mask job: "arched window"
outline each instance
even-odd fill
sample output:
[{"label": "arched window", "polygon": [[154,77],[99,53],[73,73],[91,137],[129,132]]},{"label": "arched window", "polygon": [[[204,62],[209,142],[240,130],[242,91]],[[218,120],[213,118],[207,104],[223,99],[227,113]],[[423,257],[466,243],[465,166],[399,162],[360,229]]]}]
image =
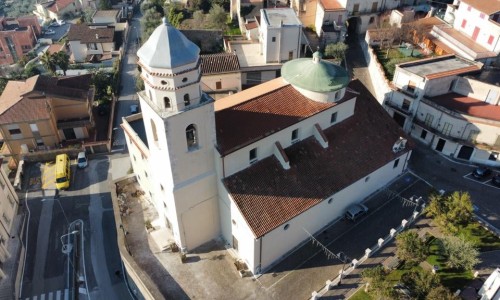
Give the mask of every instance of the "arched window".
[{"label": "arched window", "polygon": [[186,138],[188,150],[196,149],[198,146],[198,140],[196,126],[193,124],[191,124],[186,127]]},{"label": "arched window", "polygon": [[156,126],[153,120],[151,119],[150,121],[153,134],[154,141],[157,142],[158,140],[158,138]]},{"label": "arched window", "polygon": [[165,108],[169,108],[171,107],[171,103],[169,98],[168,97],[164,97],[164,104]]},{"label": "arched window", "polygon": [[184,97],[184,102],[185,106],[189,106],[190,104],[190,99],[189,94],[185,94]]}]

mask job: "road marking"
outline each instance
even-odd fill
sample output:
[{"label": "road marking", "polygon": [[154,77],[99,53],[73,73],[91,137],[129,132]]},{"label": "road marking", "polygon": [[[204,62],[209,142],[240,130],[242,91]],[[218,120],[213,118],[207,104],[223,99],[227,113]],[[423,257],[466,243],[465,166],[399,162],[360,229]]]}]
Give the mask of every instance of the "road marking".
[{"label": "road marking", "polygon": [[40,300],[45,300],[45,294],[41,294],[43,295],[40,295]]},{"label": "road marking", "polygon": [[64,291],[64,300],[69,300],[69,291],[70,290],[66,289]]},{"label": "road marking", "polygon": [[463,176],[463,178],[470,180],[475,182],[486,186],[491,188],[500,189],[499,187],[497,187],[490,183],[491,181],[492,183],[492,179],[490,179],[486,181],[483,182],[469,177],[467,177],[473,173],[469,173],[469,174]]},{"label": "road marking", "polygon": [[61,292],[59,289],[56,293],[56,299],[59,300],[61,296]]},{"label": "road marking", "polygon": [[53,292],[49,292],[48,299],[49,300],[53,300]]}]

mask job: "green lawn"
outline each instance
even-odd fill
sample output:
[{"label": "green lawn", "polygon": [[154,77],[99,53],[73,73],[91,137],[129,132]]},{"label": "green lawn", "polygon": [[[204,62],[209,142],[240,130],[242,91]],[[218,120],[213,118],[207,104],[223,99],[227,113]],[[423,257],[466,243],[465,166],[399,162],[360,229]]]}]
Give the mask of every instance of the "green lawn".
[{"label": "green lawn", "polygon": [[499,238],[484,228],[477,222],[473,222],[464,227],[460,228],[458,235],[462,235],[467,240],[474,243],[480,252],[490,251],[495,250],[500,250],[500,238]]},{"label": "green lawn", "polygon": [[442,248],[439,239],[435,238],[432,238],[429,245],[429,255],[426,260],[429,264],[433,266],[435,265],[439,268],[437,272],[438,276],[440,277],[441,283],[452,291],[459,289],[463,289],[473,278],[472,272],[460,270],[449,268],[446,265],[446,257],[442,253]]},{"label": "green lawn", "polygon": [[404,264],[400,267],[390,272],[386,277],[386,279],[387,279],[394,282],[394,284],[395,284],[400,281],[402,275],[410,271],[416,271],[421,272],[422,270],[423,269],[419,266],[409,266],[405,264]]},{"label": "green lawn", "polygon": [[371,300],[373,299],[369,294],[364,291],[364,288],[361,288],[354,294],[348,299],[353,300]]},{"label": "green lawn", "polygon": [[394,74],[395,69],[395,65],[401,63],[421,59],[416,57],[408,57],[403,54],[398,48],[386,49],[381,49],[377,47],[373,48],[379,62],[383,67],[386,76],[388,80],[392,81]]}]

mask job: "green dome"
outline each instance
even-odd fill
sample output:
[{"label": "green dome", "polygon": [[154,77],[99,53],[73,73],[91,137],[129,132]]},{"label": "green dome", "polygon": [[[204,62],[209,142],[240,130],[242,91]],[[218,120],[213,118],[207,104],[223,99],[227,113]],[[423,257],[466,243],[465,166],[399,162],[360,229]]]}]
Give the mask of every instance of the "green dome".
[{"label": "green dome", "polygon": [[281,72],[284,79],[289,83],[303,89],[316,92],[332,92],[346,87],[350,80],[347,70],[331,62],[322,60],[320,52],[315,52],[312,59],[308,58],[295,59],[284,64]]}]

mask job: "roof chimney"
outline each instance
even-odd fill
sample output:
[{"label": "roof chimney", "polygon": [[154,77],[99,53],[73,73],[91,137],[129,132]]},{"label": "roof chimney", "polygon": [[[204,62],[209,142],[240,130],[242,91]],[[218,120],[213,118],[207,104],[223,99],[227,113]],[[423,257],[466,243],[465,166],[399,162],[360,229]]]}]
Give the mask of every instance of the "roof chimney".
[{"label": "roof chimney", "polygon": [[95,36],[98,41],[99,37],[99,36],[96,32]]}]

